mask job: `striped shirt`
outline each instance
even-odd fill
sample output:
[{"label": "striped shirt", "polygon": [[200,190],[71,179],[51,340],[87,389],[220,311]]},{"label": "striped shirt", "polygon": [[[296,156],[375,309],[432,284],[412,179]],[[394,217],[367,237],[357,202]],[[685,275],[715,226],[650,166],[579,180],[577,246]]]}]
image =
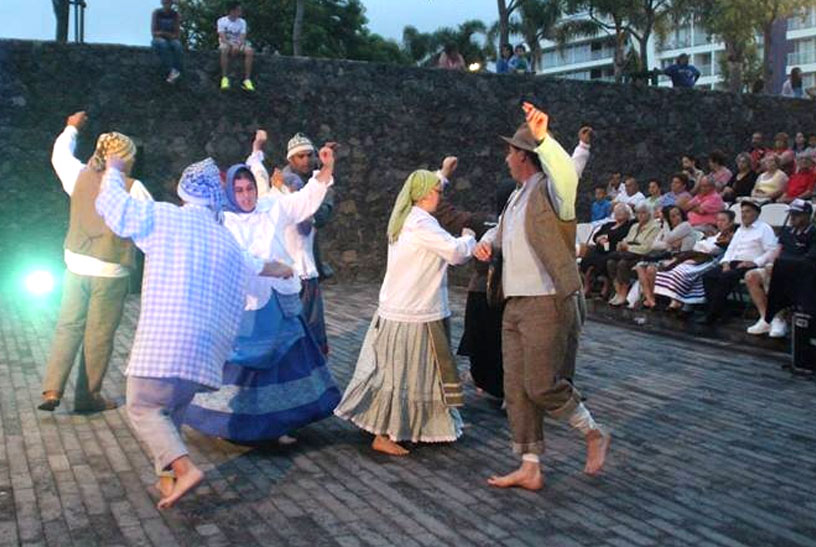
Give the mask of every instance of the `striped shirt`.
[{"label": "striped shirt", "polygon": [[223,364],[230,353],[244,306],[245,288],[250,271],[242,250],[228,231],[216,223],[213,212],[206,207],[188,204],[180,208],[171,204],[136,200],[125,191],[123,175],[118,171],[109,169],[104,176],[96,208],[112,231],[121,237],[131,238],[146,256],[140,315],[126,375],[153,378],[179,378],[217,389],[221,386]]}]

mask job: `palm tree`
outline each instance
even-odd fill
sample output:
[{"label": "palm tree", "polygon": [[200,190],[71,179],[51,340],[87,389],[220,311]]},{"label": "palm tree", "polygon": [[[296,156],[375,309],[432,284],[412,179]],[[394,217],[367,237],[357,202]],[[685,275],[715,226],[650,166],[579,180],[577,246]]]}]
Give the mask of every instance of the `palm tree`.
[{"label": "palm tree", "polygon": [[523,36],[525,41],[531,49],[531,66],[534,73],[541,54],[541,40],[547,39],[554,40],[556,36],[556,30],[562,15],[562,4],[557,0],[523,0],[518,11],[518,17],[511,20],[510,29],[511,33]]},{"label": "palm tree", "polygon": [[293,56],[301,56],[302,52],[302,38],[303,22],[305,5],[305,0],[296,0],[296,6],[292,34]]}]

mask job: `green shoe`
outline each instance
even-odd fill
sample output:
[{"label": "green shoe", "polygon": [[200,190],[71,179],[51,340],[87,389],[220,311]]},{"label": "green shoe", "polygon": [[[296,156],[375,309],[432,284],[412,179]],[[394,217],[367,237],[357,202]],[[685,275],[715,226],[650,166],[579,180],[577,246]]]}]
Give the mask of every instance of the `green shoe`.
[{"label": "green shoe", "polygon": [[230,87],[229,77],[222,77],[220,85],[220,89],[223,91],[224,90],[228,90]]},{"label": "green shoe", "polygon": [[242,84],[242,88],[247,91],[255,91],[255,88],[252,81],[248,78],[243,80]]}]

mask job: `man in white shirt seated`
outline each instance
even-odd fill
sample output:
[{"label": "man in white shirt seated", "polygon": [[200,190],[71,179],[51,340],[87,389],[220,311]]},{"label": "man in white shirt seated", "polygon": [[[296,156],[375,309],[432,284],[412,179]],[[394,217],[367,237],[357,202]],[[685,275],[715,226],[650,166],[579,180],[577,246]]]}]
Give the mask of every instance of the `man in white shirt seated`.
[{"label": "man in white shirt seated", "polygon": [[729,295],[748,271],[763,267],[775,258],[778,242],[773,230],[768,224],[759,220],[760,206],[752,200],[741,201],[741,226],[734,235],[720,262],[720,266],[704,274],[703,279],[707,304],[707,313],[698,322],[709,325],[724,319],[724,313]]},{"label": "man in white shirt seated", "polygon": [[644,195],[639,190],[639,185],[637,181],[634,177],[630,176],[626,178],[624,185],[625,192],[618,192],[613,202],[627,204],[634,210],[640,202],[646,199]]},{"label": "man in white shirt seated", "polygon": [[[86,166],[74,156],[77,135],[87,121],[87,115],[81,111],[68,116],[66,127],[53,144],[52,164],[70,200],[70,216],[68,233],[64,243],[65,274],[61,307],[43,380],[43,399],[38,409],[51,412],[59,405],[77,353],[82,348],[75,392],[75,411],[92,412],[113,409],[118,405],[101,397],[102,384],[112,352],[114,335],[121,318],[129,284],[129,275],[136,265],[134,249],[130,241],[116,236],[105,224],[94,208],[94,201],[99,191],[107,157],[112,153],[126,159],[126,174],[130,172],[136,155],[136,146],[127,136],[114,132],[100,135],[94,153]],[[125,175],[125,187],[131,196],[140,200],[153,200],[142,183]]]},{"label": "man in white shirt seated", "polygon": [[242,89],[250,92],[255,90],[251,77],[254,51],[246,38],[247,34],[247,23],[242,17],[242,9],[239,2],[234,1],[227,4],[227,14],[217,20],[217,30],[219,42],[220,60],[222,76],[220,87],[222,91],[230,88],[230,83],[228,75],[229,60],[231,56],[244,55],[244,79],[242,83]]}]

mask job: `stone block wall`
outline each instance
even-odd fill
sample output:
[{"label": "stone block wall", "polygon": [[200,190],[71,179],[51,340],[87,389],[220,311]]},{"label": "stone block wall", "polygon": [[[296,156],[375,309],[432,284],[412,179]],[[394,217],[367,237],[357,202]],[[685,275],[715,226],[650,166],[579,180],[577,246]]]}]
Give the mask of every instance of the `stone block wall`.
[{"label": "stone block wall", "polygon": [[175,87],[165,84],[156,56],[149,48],[0,40],[0,182],[5,192],[0,204],[0,270],[47,256],[59,263],[69,204],[50,165],[50,148],[69,113],[84,108],[92,117],[80,140],[78,156],[89,157],[97,134],[114,129],[134,137],[142,150],[138,174],[158,199],[174,200],[174,183],[185,166],[210,154],[224,169],[247,156],[255,128],[269,131],[268,157],[271,163],[283,164],[286,140],[300,130],[318,142],[333,140],[341,143],[337,168],[337,216],[322,234],[323,253],[343,279],[379,280],[385,265],[386,244],[385,229],[393,201],[406,176],[417,167],[436,169],[445,154],[459,155],[461,165],[453,181],[452,202],[465,209],[491,209],[495,184],[508,176],[499,134],[510,135],[523,118],[518,103],[522,96],[534,94],[549,106],[554,134],[571,152],[580,125],[590,124],[597,129],[592,158],[584,175],[579,200],[579,215],[587,215],[591,186],[616,169],[642,177],[666,177],[678,167],[680,154],[690,152],[702,156],[717,146],[732,156],[746,145],[752,131],[816,131],[816,110],[813,102],[756,96],[736,96],[727,93],[633,87],[517,75],[469,74],[345,61],[259,56],[256,65],[256,93],[218,91],[219,68],[216,52],[194,52],[185,56],[186,71]]}]

